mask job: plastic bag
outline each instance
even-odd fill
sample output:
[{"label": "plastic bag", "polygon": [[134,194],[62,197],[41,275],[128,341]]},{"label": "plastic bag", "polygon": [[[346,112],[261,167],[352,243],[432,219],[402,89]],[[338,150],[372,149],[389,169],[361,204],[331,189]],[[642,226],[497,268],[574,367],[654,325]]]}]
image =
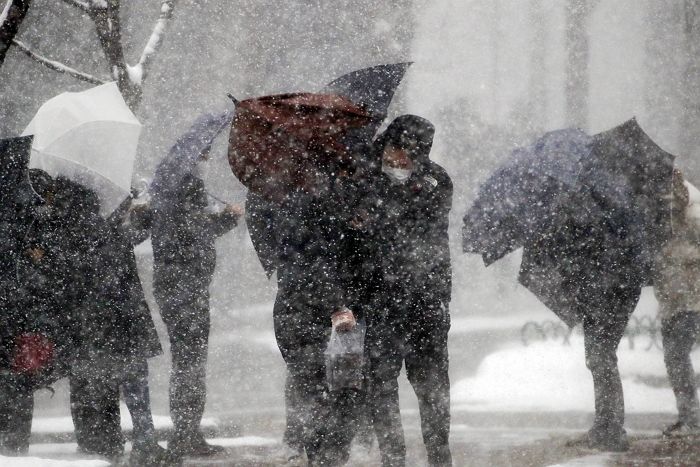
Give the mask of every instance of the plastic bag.
[{"label": "plastic bag", "polygon": [[330,390],[335,391],[345,389],[362,389],[364,374],[363,370],[364,364],[364,344],[366,329],[365,321],[359,320],[354,328],[350,331],[338,331],[334,328],[331,333],[330,339],[325,353],[327,382]]}]

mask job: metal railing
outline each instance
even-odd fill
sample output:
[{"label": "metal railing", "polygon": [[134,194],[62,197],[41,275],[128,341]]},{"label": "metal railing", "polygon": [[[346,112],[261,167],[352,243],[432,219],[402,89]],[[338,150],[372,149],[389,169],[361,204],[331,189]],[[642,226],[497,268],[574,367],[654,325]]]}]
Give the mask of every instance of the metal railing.
[{"label": "metal railing", "polygon": [[[553,320],[546,320],[541,322],[529,321],[522,326],[520,334],[522,343],[526,346],[534,342],[541,341],[560,341],[564,345],[570,345],[570,338],[575,333],[579,335],[583,334],[581,326],[578,326],[572,329],[562,322]],[[658,317],[646,316],[638,317],[632,316],[625,331],[623,339],[627,339],[628,343],[630,349],[634,349],[636,345],[641,345],[643,350],[650,350],[655,347],[662,350],[661,323]]]}]

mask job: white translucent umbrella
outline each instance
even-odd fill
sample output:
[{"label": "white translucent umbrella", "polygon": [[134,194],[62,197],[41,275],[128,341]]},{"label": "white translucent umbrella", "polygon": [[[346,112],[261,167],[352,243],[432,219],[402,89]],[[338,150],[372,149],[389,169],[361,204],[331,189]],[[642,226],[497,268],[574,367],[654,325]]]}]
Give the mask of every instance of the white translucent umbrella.
[{"label": "white translucent umbrella", "polygon": [[130,192],[133,167],[142,125],[128,108],[114,81],[82,92],[68,92],[60,94],[44,103],[22,134],[34,136],[29,167],[42,169],[53,176],[64,176],[95,191],[100,199],[101,215],[109,215]]},{"label": "white translucent umbrella", "polygon": [[684,183],[687,188],[689,192],[689,205],[687,211],[687,218],[693,221],[696,225],[696,226],[700,227],[700,191],[692,184],[686,180]]}]

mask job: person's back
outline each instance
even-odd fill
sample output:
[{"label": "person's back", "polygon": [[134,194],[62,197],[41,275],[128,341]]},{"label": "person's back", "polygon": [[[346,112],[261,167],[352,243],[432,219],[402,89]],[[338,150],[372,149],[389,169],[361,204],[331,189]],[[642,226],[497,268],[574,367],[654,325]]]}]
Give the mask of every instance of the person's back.
[{"label": "person's back", "polygon": [[347,460],[354,429],[352,413],[357,406],[357,393],[352,391],[331,391],[326,380],[325,353],[329,340],[329,330],[338,323],[337,319],[352,316],[353,326],[356,315],[346,307],[351,305],[349,295],[350,280],[345,274],[349,258],[346,243],[348,229],[347,206],[342,202],[341,181],[336,179],[307,190],[298,190],[290,194],[276,210],[273,236],[276,242],[276,262],[278,278],[278,291],[273,312],[276,340],[288,370],[286,393],[287,401],[294,413],[296,426],[288,426],[286,441],[293,444],[295,448],[304,448],[312,465],[337,465]]},{"label": "person's back", "polygon": [[161,212],[157,210],[153,212],[151,233],[154,257],[154,265],[156,277],[173,273],[179,276],[191,274],[196,278],[210,278],[215,268],[216,258],[214,243],[215,233],[206,209],[208,205],[203,181],[194,175],[189,174],[184,177],[180,190],[167,211]]}]

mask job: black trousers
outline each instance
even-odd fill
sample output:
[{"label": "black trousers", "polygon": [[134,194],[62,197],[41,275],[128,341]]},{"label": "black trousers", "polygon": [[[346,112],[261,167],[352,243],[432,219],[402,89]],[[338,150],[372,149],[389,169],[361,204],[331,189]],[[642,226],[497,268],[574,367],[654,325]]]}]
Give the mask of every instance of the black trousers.
[{"label": "black trousers", "polygon": [[624,433],[624,402],[622,385],[617,363],[617,350],[630,317],[636,307],[641,291],[641,287],[629,286],[616,286],[603,291],[596,291],[596,300],[590,304],[584,315],[583,324],[586,364],[591,372],[594,386],[595,408],[595,418],[590,434],[595,438],[603,441],[619,439]]},{"label": "black trousers", "polygon": [[276,340],[288,370],[285,394],[287,403],[292,405],[288,409],[286,440],[289,444],[303,446],[311,465],[342,465],[349,458],[349,449],[354,433],[358,393],[352,390],[329,391],[326,379],[325,352],[330,334],[330,311],[321,308],[306,291],[290,290],[280,284],[273,312]]},{"label": "black trousers", "polygon": [[405,443],[399,407],[398,378],[404,362],[408,378],[418,398],[423,438],[430,466],[444,466],[452,463],[449,445],[450,421],[450,400],[449,363],[447,342],[450,323],[448,310],[438,301],[425,294],[406,294],[402,297],[399,293],[386,295],[391,300],[368,317],[368,327],[366,345],[369,362],[369,404],[384,466],[405,466]]},{"label": "black trousers", "polygon": [[119,385],[114,377],[113,370],[92,362],[84,362],[74,367],[69,378],[71,411],[78,446],[85,451],[98,453],[109,457],[118,454],[123,451],[124,438],[121,431],[119,400]]},{"label": "black trousers", "polygon": [[[198,434],[206,403],[206,371],[210,325],[209,294],[207,281],[201,281],[201,285],[184,293],[178,293],[176,285],[172,287],[160,287],[156,284],[156,297],[162,318],[167,328],[170,344],[172,362],[169,391],[171,416],[174,424],[176,438],[185,439]],[[179,277],[178,281],[187,281],[193,278]]]},{"label": "black trousers", "polygon": [[668,377],[676,399],[679,417],[679,421],[691,425],[697,426],[700,422],[700,405],[698,399],[695,372],[690,358],[690,354],[700,331],[700,313],[693,311],[687,311],[676,314],[663,323],[661,331],[663,342],[664,356]]},{"label": "black trousers", "polygon": [[93,364],[81,365],[72,372],[70,379],[71,410],[79,446],[90,451],[108,454],[121,451],[124,439],[121,431],[119,397],[121,391],[133,423],[133,435],[134,447],[156,443],[155,432],[150,403],[147,360],[138,359],[117,369],[106,367],[100,369]]},{"label": "black trousers", "polygon": [[0,375],[0,454],[7,454],[11,455],[24,454],[28,451],[31,430],[34,401],[33,396],[33,389],[23,376],[4,370]]}]

